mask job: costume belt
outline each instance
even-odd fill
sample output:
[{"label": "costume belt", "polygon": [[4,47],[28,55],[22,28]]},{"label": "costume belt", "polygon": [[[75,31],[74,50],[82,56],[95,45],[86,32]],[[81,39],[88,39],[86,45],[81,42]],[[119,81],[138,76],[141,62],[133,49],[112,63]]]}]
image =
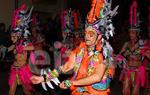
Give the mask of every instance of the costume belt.
[{"label": "costume belt", "polygon": [[140,71],[138,67],[132,66],[128,66],[124,69],[127,70],[132,71],[130,72]]}]

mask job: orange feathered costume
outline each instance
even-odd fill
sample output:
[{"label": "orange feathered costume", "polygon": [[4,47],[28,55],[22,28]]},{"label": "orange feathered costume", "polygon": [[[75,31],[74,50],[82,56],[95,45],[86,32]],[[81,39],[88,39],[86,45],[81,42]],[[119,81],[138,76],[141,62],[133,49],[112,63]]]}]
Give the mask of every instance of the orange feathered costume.
[{"label": "orange feathered costume", "polygon": [[[94,66],[91,67],[94,68],[92,72],[89,72],[89,67],[90,69],[89,65],[92,57],[88,57],[88,55],[86,55],[87,51],[87,48],[84,42],[82,42],[79,47],[75,50],[72,52],[75,53],[77,55],[82,52],[81,51],[83,48],[85,51],[83,53],[84,58],[82,60],[79,67],[76,67],[79,69],[74,69],[77,74],[70,80],[76,80],[81,79],[85,77],[90,76],[94,71],[98,64],[102,64],[103,60],[103,57],[101,53],[99,53],[97,57],[97,61],[94,61]],[[108,88],[105,90],[96,90],[92,88],[92,85],[88,85],[80,87],[76,86],[71,86],[71,89],[70,87],[72,94],[70,95],[108,95],[110,93],[110,89]],[[79,63],[75,62],[72,62],[70,59],[70,61],[68,65],[69,66],[70,63],[71,66],[71,64],[75,64],[75,66]],[[96,47],[97,51],[101,51],[101,47],[100,45],[96,45],[98,46]],[[82,91],[81,90],[81,93],[79,89],[83,89],[85,91]],[[111,73],[110,71],[109,73]]]}]

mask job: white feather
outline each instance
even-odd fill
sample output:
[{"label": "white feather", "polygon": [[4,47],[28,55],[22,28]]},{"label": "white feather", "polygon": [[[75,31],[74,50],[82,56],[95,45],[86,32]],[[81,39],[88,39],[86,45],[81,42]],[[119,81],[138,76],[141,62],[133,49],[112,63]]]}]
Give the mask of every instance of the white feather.
[{"label": "white feather", "polygon": [[45,83],[45,82],[40,83],[42,84],[43,89],[47,91],[47,89]]},{"label": "white feather", "polygon": [[50,80],[52,81],[57,85],[61,82],[57,79],[59,78],[54,78]]},{"label": "white feather", "polygon": [[48,86],[52,89],[54,89],[54,88],[50,82],[51,81],[48,81],[46,82]]}]

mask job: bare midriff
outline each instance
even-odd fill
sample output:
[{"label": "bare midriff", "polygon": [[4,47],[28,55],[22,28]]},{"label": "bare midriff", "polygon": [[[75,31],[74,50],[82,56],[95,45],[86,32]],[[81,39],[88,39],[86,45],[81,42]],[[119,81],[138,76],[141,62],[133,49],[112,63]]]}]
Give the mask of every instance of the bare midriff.
[{"label": "bare midriff", "polygon": [[15,55],[15,60],[16,60],[13,65],[17,67],[21,67],[25,65],[26,64],[26,60],[27,60],[26,54],[22,53],[19,53]]}]

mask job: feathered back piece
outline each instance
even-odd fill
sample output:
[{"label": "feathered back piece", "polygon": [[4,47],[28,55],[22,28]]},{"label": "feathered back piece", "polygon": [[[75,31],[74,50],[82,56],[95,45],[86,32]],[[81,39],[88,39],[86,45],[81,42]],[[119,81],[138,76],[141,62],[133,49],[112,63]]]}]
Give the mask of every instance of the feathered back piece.
[{"label": "feathered back piece", "polygon": [[[111,46],[108,41],[108,40],[111,35],[112,37],[114,33],[114,29],[112,21],[112,17],[116,15],[117,14],[117,10],[119,6],[116,6],[112,11],[111,6],[112,0],[93,0],[93,2],[95,2],[95,4],[91,3],[93,4],[91,9],[90,11],[90,15],[89,13],[87,17],[87,22],[85,27],[87,28],[91,28],[95,30],[97,33],[102,35],[102,46],[104,59],[104,63],[107,65],[108,65],[113,63],[113,50]],[[96,16],[91,20],[89,20],[91,16],[91,15]],[[94,10],[93,14],[91,14],[93,10]],[[97,2],[101,2],[100,3],[96,3]],[[93,5],[94,5],[96,6],[93,7]],[[98,4],[98,8],[97,6]]]}]

